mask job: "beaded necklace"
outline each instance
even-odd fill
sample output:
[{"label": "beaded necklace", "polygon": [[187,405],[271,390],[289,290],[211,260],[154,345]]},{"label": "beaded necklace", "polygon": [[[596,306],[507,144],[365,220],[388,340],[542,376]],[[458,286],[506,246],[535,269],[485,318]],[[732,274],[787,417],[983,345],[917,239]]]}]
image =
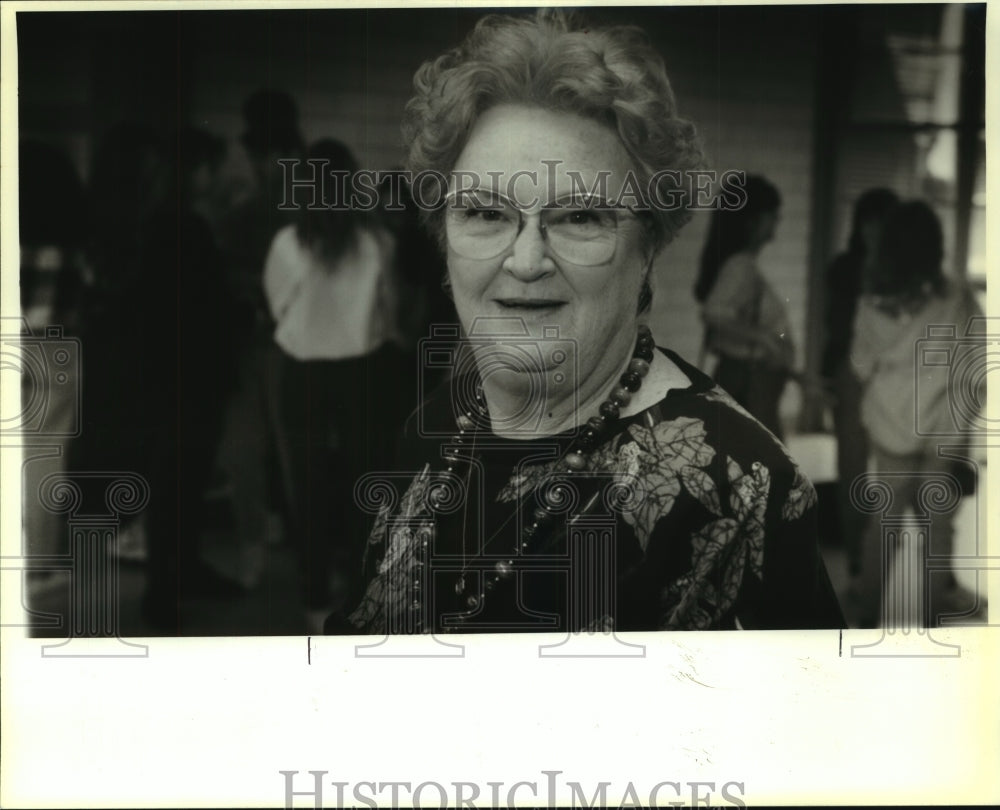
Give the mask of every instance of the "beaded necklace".
[{"label": "beaded necklace", "polygon": [[[628,405],[649,371],[654,354],[655,342],[648,327],[640,324],[632,357],[627,368],[606,400],[600,405],[598,415],[591,418],[560,460],[560,473],[573,474],[587,469],[589,455],[606,439],[610,426],[620,417],[620,410]],[[487,577],[479,593],[467,593],[465,601],[466,611],[453,618],[455,622],[462,623],[481,611],[488,594],[494,591],[502,582],[512,580],[516,570],[515,556],[536,550],[554,527],[555,513],[541,506],[532,511],[531,520],[522,527],[520,539],[511,556],[496,562],[492,575]],[[475,410],[468,410],[456,418],[457,431],[445,453],[447,468],[442,480],[455,476],[462,452],[474,448],[476,434],[490,427],[489,412],[480,383],[475,390]],[[461,597],[466,591],[465,574],[470,563],[465,554],[463,537],[462,569],[455,583],[455,593]],[[446,625],[444,632],[454,632],[457,628]],[[432,504],[435,497],[433,486],[429,495]],[[467,474],[471,476],[471,462]]]}]

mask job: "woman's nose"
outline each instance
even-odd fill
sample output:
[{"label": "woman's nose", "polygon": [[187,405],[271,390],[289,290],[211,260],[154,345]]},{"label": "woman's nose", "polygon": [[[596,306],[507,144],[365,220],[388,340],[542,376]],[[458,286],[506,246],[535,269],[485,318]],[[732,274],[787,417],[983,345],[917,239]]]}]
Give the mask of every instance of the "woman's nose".
[{"label": "woman's nose", "polygon": [[507,271],[524,280],[531,280],[548,274],[555,271],[555,264],[549,253],[549,247],[542,231],[537,217],[526,217],[524,223],[513,244],[510,253],[505,260],[503,266]]}]

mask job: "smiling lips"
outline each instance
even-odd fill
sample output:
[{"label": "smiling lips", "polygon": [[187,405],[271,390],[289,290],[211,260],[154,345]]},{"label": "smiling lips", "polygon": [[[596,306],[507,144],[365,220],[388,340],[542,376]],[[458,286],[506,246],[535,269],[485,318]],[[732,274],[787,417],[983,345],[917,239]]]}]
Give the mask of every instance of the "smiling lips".
[{"label": "smiling lips", "polygon": [[521,309],[536,310],[551,309],[559,307],[567,303],[563,300],[534,298],[496,298],[495,301],[502,307],[508,309]]}]

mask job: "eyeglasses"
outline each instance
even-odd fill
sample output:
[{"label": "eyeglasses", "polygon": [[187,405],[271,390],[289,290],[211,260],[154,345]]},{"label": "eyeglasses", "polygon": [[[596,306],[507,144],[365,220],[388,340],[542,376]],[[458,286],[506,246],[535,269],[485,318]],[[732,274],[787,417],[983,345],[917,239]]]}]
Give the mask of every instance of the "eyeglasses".
[{"label": "eyeglasses", "polygon": [[[604,264],[614,256],[622,216],[632,212],[626,207],[613,205],[597,197],[577,195],[560,199],[546,205],[539,212],[539,228],[551,251],[565,261],[584,266]],[[452,191],[446,198],[445,231],[449,246],[461,257],[478,260],[495,258],[511,246],[524,228],[527,214],[511,200],[497,193],[480,189]]]}]

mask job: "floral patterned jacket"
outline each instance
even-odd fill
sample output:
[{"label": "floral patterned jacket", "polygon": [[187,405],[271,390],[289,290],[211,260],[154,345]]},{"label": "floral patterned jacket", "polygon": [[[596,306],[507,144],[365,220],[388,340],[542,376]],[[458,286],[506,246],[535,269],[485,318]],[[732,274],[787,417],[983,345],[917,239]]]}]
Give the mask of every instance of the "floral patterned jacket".
[{"label": "floral patterned jacket", "polygon": [[[328,632],[390,633],[458,630],[462,632],[827,628],[843,626],[843,618],[817,549],[816,491],[774,437],[704,374],[662,348],[693,382],[687,389],[671,390],[655,407],[617,422],[610,438],[591,454],[589,471],[557,474],[558,462],[573,434],[538,440],[501,439],[488,432],[462,451],[467,455],[466,472],[442,478],[445,437],[410,424],[408,450],[413,475],[397,505],[379,512],[368,546],[370,578],[363,600],[345,620],[331,617]],[[560,516],[542,542],[526,543],[524,528],[540,505]],[[453,421],[446,390],[424,404],[445,426]]]}]

